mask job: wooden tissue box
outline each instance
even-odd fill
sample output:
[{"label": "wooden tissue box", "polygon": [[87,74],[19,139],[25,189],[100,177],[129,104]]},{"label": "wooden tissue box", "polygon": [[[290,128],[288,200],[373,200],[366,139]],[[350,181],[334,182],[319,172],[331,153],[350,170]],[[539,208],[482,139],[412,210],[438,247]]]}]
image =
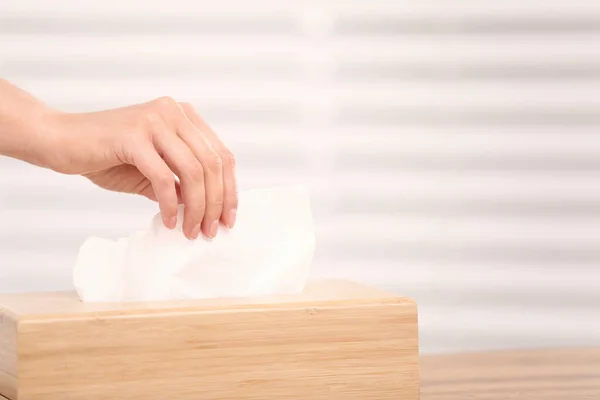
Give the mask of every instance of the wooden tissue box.
[{"label": "wooden tissue box", "polygon": [[80,302],[75,293],[0,294],[0,395],[10,400],[148,400],[152,399],[199,400],[291,400],[295,399],[328,400],[418,400],[419,393],[417,306],[413,301],[350,282],[326,281],[310,283],[302,294],[260,298],[195,300],[149,303],[123,303],[105,304]]}]

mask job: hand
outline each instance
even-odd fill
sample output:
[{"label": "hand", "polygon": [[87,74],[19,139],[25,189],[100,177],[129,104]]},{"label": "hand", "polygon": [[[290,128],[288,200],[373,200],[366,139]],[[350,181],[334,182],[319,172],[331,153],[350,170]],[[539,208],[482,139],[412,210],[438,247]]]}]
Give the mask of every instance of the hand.
[{"label": "hand", "polygon": [[209,238],[215,237],[220,222],[231,228],[235,224],[238,201],[236,186],[234,157],[217,136],[188,103],[178,103],[167,96],[146,103],[124,108],[81,114],[53,113],[45,119],[49,137],[47,164],[49,168],[62,173],[83,175],[99,186],[109,190],[143,195],[159,203],[164,225],[171,229],[175,227],[177,220],[177,205],[182,202],[185,206],[183,230],[187,238],[196,239],[201,232]]}]

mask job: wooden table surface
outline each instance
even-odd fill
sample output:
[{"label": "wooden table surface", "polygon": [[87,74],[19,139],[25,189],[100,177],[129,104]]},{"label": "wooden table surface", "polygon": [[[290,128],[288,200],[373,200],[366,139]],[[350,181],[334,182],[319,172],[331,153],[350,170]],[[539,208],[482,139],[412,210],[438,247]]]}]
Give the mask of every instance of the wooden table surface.
[{"label": "wooden table surface", "polygon": [[535,400],[572,400],[589,399],[600,400],[600,348],[588,349],[579,349],[520,351],[505,351],[465,354],[433,356],[423,356],[421,362],[421,400],[510,400],[514,399]]},{"label": "wooden table surface", "polygon": [[[600,400],[600,348],[521,351],[505,351],[433,356],[423,356],[421,361],[421,377],[422,381],[421,400],[512,400],[516,399],[533,400]],[[1,395],[0,400],[5,400]]]}]

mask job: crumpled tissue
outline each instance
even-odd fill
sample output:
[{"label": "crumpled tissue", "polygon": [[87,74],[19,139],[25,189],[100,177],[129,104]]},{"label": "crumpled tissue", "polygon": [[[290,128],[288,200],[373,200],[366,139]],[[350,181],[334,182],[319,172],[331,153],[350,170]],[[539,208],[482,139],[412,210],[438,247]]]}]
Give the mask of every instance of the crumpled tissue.
[{"label": "crumpled tissue", "polygon": [[81,300],[87,302],[159,301],[198,298],[240,297],[295,293],[302,291],[309,276],[315,245],[314,228],[308,190],[300,185],[264,189],[255,189],[240,193],[236,225],[230,230],[220,225],[217,237],[211,240],[203,238],[191,241],[183,236],[182,227],[184,208],[180,205],[177,228],[170,230],[163,226],[160,214],[154,216],[147,230],[133,232],[130,236],[115,241],[96,237],[89,237],[80,248],[74,271],[74,285]]}]

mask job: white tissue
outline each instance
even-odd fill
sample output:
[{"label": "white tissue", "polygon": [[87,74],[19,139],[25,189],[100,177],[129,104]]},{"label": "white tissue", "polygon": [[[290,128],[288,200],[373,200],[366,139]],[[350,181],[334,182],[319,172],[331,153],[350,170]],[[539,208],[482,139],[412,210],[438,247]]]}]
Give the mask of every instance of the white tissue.
[{"label": "white tissue", "polygon": [[181,229],[183,218],[183,206],[179,208],[178,225],[173,231],[163,226],[160,214],[156,215],[147,230],[132,233],[129,237],[115,241],[94,237],[87,239],[80,249],[74,272],[74,285],[82,301],[91,302],[150,301],[198,298],[253,296],[293,293],[301,291],[306,283],[310,271],[315,245],[314,229],[308,191],[303,187],[292,186],[267,189],[257,189],[240,193],[236,225],[231,231],[221,226],[216,238],[212,240],[200,238],[192,242],[185,238]]}]

